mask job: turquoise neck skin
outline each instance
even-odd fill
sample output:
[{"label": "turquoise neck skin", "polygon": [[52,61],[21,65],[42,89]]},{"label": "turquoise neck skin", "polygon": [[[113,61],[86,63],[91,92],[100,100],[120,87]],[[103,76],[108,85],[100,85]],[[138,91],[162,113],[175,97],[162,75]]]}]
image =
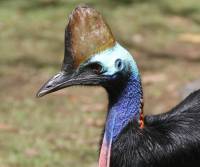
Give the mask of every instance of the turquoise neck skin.
[{"label": "turquoise neck skin", "polygon": [[[116,42],[115,46],[95,55],[91,58],[90,62],[97,62],[101,64],[105,71],[102,75],[110,76],[114,81],[110,84],[106,86],[110,87],[107,89],[109,96],[109,109],[107,118],[106,122],[105,133],[104,138],[105,136],[109,144],[110,141],[114,141],[123,129],[130,121],[135,119],[139,121],[140,114],[141,100],[143,95],[139,71],[137,65],[132,56],[126,49]],[[123,62],[123,71],[120,72],[124,75],[126,79],[122,79],[115,80],[114,78],[119,76],[119,69],[116,68],[115,63],[118,58]]]}]

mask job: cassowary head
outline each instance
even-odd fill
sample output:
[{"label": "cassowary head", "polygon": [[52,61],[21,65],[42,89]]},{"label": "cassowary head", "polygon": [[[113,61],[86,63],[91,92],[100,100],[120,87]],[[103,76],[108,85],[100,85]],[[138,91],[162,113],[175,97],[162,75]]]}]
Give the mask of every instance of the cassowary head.
[{"label": "cassowary head", "polygon": [[61,71],[44,84],[37,94],[40,97],[52,92],[56,91],[60,89],[74,85],[100,85],[104,87],[108,90],[112,87],[117,84],[118,85],[128,78],[131,74],[138,78],[138,70],[135,62],[129,52],[120,45],[115,39],[110,29],[102,17],[95,9],[85,6],[78,6],[72,13],[69,18],[69,22],[66,28],[65,33],[65,53],[64,60],[62,66]]},{"label": "cassowary head", "polygon": [[[100,14],[92,8],[85,6],[78,6],[72,13],[69,19],[69,22],[65,31],[65,55],[61,70],[58,74],[51,78],[38,92],[37,96],[40,97],[63,88],[75,85],[101,85],[107,90],[109,97],[109,110],[105,127],[105,130],[99,160],[99,167],[108,167],[110,163],[110,155],[112,142],[116,140],[117,137],[130,120],[134,118],[138,120],[138,126],[143,125],[140,120],[142,111],[141,107],[142,95],[141,83],[137,66],[134,60],[128,51],[121,46],[114,38],[110,29]],[[126,102],[134,100],[131,105]]]}]

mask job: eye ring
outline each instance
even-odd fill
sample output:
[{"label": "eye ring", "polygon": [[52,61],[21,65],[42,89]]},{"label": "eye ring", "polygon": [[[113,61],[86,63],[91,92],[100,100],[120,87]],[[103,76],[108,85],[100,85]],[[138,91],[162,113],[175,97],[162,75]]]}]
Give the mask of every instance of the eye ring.
[{"label": "eye ring", "polygon": [[115,66],[118,70],[122,70],[123,68],[123,63],[121,59],[117,59],[115,62]]}]

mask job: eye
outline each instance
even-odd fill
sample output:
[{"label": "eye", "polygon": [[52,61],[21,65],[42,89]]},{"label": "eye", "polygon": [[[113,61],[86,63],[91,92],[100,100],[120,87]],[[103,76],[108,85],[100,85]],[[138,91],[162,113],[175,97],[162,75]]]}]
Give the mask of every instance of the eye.
[{"label": "eye", "polygon": [[122,60],[121,59],[117,59],[115,62],[115,66],[118,70],[122,70],[123,66]]},{"label": "eye", "polygon": [[100,64],[96,63],[93,63],[88,66],[95,74],[101,74],[103,70],[102,66]]}]

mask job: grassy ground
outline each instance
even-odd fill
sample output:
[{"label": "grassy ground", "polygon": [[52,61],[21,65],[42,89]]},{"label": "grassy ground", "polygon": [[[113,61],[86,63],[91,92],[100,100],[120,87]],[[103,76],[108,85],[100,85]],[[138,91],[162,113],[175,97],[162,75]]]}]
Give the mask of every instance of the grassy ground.
[{"label": "grassy ground", "polygon": [[[145,97],[145,114],[164,112],[168,110],[180,100],[181,91],[187,83],[199,78],[200,74],[200,50],[199,46],[200,42],[200,7],[198,0],[177,0],[176,3],[172,0],[141,0],[143,1],[135,0],[96,1],[92,0],[86,1],[75,0],[71,1],[63,0],[37,0],[33,1],[19,0],[0,0],[0,167],[42,167],[46,166],[51,167],[57,166],[61,167],[68,166],[78,167],[95,166],[97,159],[97,154],[99,137],[103,125],[107,102],[104,90],[100,88],[84,88],[76,87],[61,91],[45,97],[41,99],[36,99],[35,94],[42,83],[59,70],[63,55],[63,42],[64,28],[67,22],[67,16],[74,7],[80,3],[87,3],[97,8],[106,17],[118,39],[124,45],[134,54],[140,68],[142,75]],[[88,92],[93,92],[89,97]]]}]

